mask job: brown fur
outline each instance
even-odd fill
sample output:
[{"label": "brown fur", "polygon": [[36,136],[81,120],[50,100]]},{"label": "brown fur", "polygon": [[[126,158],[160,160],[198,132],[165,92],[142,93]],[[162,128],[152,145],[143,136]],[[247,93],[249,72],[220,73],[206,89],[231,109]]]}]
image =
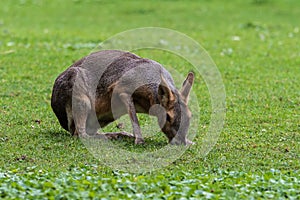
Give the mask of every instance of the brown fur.
[{"label": "brown fur", "polygon": [[[107,50],[93,53],[76,62],[60,75],[59,75],[54,84],[51,101],[51,106],[59,121],[62,127],[73,134],[83,137],[96,134],[99,126],[103,127],[117,118],[125,114],[129,114],[133,128],[135,143],[144,143],[136,113],[149,113],[151,107],[153,108],[150,114],[157,116],[159,123],[171,144],[187,144],[192,143],[186,139],[191,114],[187,106],[189,93],[194,79],[193,73],[189,73],[180,91],[175,88],[174,82],[170,74],[157,62],[139,57],[132,53],[114,50]],[[159,112],[162,107],[166,112]]]}]

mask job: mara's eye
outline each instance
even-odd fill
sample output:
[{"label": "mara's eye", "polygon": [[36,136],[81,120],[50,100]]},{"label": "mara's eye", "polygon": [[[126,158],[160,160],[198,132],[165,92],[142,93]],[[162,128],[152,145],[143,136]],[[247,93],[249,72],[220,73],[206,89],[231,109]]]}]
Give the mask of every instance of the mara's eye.
[{"label": "mara's eye", "polygon": [[169,114],[166,114],[166,120],[169,122],[171,122],[171,118]]}]

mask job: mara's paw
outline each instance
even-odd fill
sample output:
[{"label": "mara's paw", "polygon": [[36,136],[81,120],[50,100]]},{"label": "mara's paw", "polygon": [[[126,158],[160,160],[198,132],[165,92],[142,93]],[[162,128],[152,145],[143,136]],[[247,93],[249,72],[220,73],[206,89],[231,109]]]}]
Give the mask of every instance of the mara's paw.
[{"label": "mara's paw", "polygon": [[143,138],[136,138],[135,140],[135,144],[139,145],[140,144],[144,144],[145,142]]}]

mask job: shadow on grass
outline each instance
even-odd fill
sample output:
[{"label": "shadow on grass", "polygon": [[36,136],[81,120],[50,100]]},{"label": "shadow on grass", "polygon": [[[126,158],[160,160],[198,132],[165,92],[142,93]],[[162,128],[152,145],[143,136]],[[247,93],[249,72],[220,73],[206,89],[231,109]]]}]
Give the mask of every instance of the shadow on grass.
[{"label": "shadow on grass", "polygon": [[[136,145],[134,142],[134,138],[126,137],[120,137],[122,138],[115,139],[111,139],[107,140],[109,141],[121,148],[130,151],[136,152],[153,151],[157,150],[162,148],[168,144],[166,139],[162,137],[153,137],[145,138],[145,143]],[[42,131],[41,134],[44,135],[45,139],[48,139],[55,143],[56,142],[65,142],[65,143],[77,141],[81,141],[80,137],[72,136],[69,132],[62,130],[45,130],[47,131]],[[99,138],[95,138],[95,140],[102,140]]]},{"label": "shadow on grass", "polygon": [[46,138],[44,139],[48,139],[54,142],[63,142],[61,141],[67,142],[73,140],[73,141],[75,140],[79,140],[79,138],[73,137],[69,132],[62,130],[43,130],[45,131],[41,131],[41,134]]}]

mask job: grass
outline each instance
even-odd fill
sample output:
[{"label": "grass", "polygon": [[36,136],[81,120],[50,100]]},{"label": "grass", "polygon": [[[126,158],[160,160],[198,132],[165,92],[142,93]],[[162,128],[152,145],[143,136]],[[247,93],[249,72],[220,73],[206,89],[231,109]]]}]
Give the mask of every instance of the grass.
[{"label": "grass", "polygon": [[[180,197],[233,198],[299,198],[300,134],[300,46],[299,2],[295,0],[278,1],[262,0],[233,1],[226,3],[219,1],[163,1],[131,2],[113,1],[29,1],[5,0],[0,2],[0,122],[0,197],[5,198],[19,197],[32,198],[36,195],[40,197],[75,198],[88,197],[133,198],[163,198],[176,199]],[[95,45],[113,35],[128,29],[148,26],[157,26],[169,28],[185,33],[201,44],[209,53],[221,72],[226,90],[227,102],[226,122],[217,144],[205,158],[199,157],[200,148],[196,145],[190,148],[176,161],[164,169],[150,173],[140,174],[129,174],[113,170],[100,162],[90,154],[80,140],[73,138],[60,127],[50,107],[51,90],[55,78],[68,66],[91,51]],[[200,102],[201,117],[198,134],[195,141],[201,142],[201,135],[207,131],[211,114],[209,94],[202,78],[198,75],[193,89]],[[141,51],[137,54],[156,60],[185,74],[189,69],[188,63],[178,57],[159,51]],[[120,142],[121,146],[133,151],[153,150],[167,141],[159,132],[145,147],[135,147],[130,140]],[[113,129],[114,125],[107,128]]]}]

